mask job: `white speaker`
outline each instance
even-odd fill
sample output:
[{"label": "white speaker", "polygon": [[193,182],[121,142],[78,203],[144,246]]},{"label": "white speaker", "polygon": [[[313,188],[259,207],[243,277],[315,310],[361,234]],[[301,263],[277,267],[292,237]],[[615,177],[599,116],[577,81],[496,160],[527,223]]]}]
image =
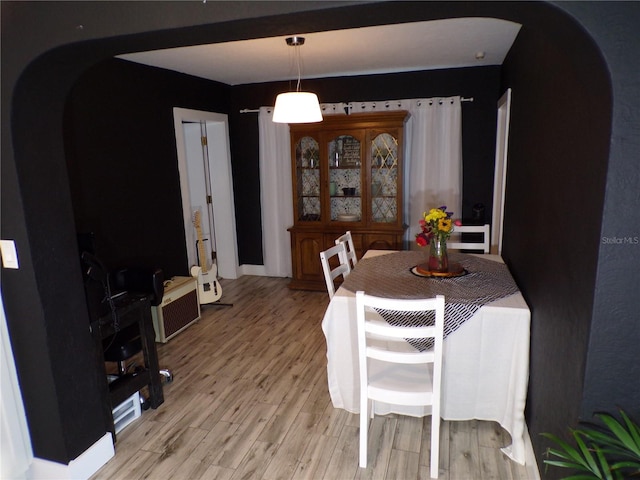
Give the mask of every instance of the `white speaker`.
[{"label": "white speaker", "polygon": [[200,318],[201,313],[197,289],[197,279],[193,277],[174,277],[166,282],[162,301],[158,306],[152,307],[152,316],[156,336],[155,338],[156,342],[165,343],[170,339],[185,329]]}]

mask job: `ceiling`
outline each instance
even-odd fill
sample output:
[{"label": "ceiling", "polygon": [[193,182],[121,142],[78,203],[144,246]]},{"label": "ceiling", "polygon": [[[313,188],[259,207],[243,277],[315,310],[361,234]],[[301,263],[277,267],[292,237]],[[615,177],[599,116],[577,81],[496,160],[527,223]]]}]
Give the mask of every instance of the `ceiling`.
[{"label": "ceiling", "polygon": [[[306,40],[300,50],[302,78],[317,78],[479,66],[501,65],[520,29],[520,24],[493,18],[477,18],[473,17],[408,23],[311,33],[291,32],[303,36]],[[296,78],[295,48],[287,46],[284,36],[159,50],[122,55],[118,57],[134,62],[171,70],[232,85],[280,81]]]}]

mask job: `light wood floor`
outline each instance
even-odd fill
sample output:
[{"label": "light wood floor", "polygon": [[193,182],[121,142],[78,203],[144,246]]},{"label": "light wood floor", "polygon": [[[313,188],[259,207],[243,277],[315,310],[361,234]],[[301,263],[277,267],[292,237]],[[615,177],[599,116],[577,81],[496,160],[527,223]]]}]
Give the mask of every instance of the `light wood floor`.
[{"label": "light wood floor", "polygon": [[[165,402],[156,410],[148,410],[118,435],[116,454],[92,479],[124,480],[293,479],[427,479],[430,447],[429,419],[395,416],[375,417],[370,428],[369,467],[361,470],[358,465],[358,416],[332,406],[327,388],[325,340],[321,328],[321,321],[328,302],[327,293],[292,291],[287,288],[288,280],[247,276],[237,280],[222,281],[223,301],[233,303],[233,307],[204,307],[202,319],[165,344],[158,344],[161,367],[171,367],[175,380],[164,387]],[[444,422],[441,433],[440,480],[528,479],[526,469],[509,460],[498,448],[509,443],[509,436],[496,423],[477,421]]]}]

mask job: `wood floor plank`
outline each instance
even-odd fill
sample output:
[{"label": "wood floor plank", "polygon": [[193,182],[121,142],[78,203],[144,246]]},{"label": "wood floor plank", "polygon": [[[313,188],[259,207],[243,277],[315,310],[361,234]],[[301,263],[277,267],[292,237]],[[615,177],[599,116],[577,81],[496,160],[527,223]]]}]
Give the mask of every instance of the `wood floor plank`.
[{"label": "wood floor plank", "polygon": [[[232,307],[203,306],[201,319],[164,344],[158,344],[160,364],[173,370],[174,381],[164,385],[165,402],[158,409],[144,411],[141,417],[117,435],[116,454],[91,480],[214,480],[273,480],[335,480],[368,479],[397,480],[429,478],[430,416],[420,419],[395,415],[377,416],[371,421],[368,469],[358,467],[359,416],[333,407],[328,393],[326,346],[321,324],[328,302],[326,293],[288,290],[288,279],[244,276],[236,280],[221,280],[224,302],[234,303]],[[510,443],[510,436],[495,422],[442,422],[440,444],[440,480],[464,480],[501,479],[530,480],[526,468],[516,464],[503,455],[499,448]]]},{"label": "wood floor plank", "polygon": [[298,391],[294,390],[290,390],[282,392],[280,403],[272,420],[265,428],[259,440],[264,441],[281,444],[283,440],[292,424],[306,402],[311,392],[311,388],[307,391],[303,390]]},{"label": "wood floor plank", "polygon": [[194,480],[230,480],[236,472],[236,470],[226,468],[215,465],[210,465],[206,471],[198,478],[194,477]]},{"label": "wood floor plank", "polygon": [[278,444],[256,441],[247,452],[241,464],[239,465],[231,479],[234,480],[249,480],[260,479],[262,475],[271,461],[277,450]]},{"label": "wood floor plank", "polygon": [[185,428],[166,441],[163,446],[162,452],[151,468],[147,470],[141,478],[157,479],[162,478],[174,478],[177,472],[184,462],[188,460],[192,452],[201,441],[206,436],[207,432],[203,430],[191,428]]},{"label": "wood floor plank", "polygon": [[366,469],[359,469],[356,479],[376,479],[383,480],[386,478],[394,442],[397,437],[399,420],[397,416],[393,415],[377,416],[370,420],[369,424],[367,456],[368,460]]},{"label": "wood floor plank", "polygon": [[143,478],[145,474],[153,468],[160,460],[160,454],[159,454],[142,450],[137,452],[136,455],[131,458],[131,460],[111,473],[104,472],[105,476],[102,478],[107,478],[110,480],[135,480]]},{"label": "wood floor plank", "polygon": [[108,461],[106,465],[95,474],[95,478],[110,478],[124,466],[130,464],[140,451],[140,446],[145,444],[148,438],[152,438],[155,434],[164,424],[153,420],[139,419],[131,424],[118,434],[117,438],[116,451],[119,454]]},{"label": "wood floor plank", "polygon": [[359,469],[358,460],[359,428],[345,425],[338,440],[323,479],[331,479],[338,478],[351,479],[355,477]]},{"label": "wood floor plank", "polygon": [[[331,401],[327,386],[326,373],[321,369],[316,376],[304,375],[304,379],[308,381],[306,388],[310,389],[310,393],[307,400],[302,407],[302,411],[310,413],[324,413],[331,404]],[[302,380],[300,383],[301,389],[304,384],[304,383]]]},{"label": "wood floor plank", "polygon": [[417,480],[419,476],[420,465],[419,464],[419,454],[415,452],[409,452],[409,451],[393,449],[390,456],[388,468],[389,472],[394,472],[394,476],[397,478],[401,478],[407,480]]},{"label": "wood floor plank", "polygon": [[215,465],[221,465],[216,461],[239,427],[239,425],[235,425],[224,422],[217,422],[192,453],[192,456],[205,463]]},{"label": "wood floor plank", "polygon": [[326,407],[316,428],[316,432],[326,436],[335,437],[339,436],[344,425],[346,425],[352,414],[342,409],[337,409],[329,402]]},{"label": "wood floor plank", "polygon": [[498,449],[479,446],[479,456],[482,480],[498,480],[502,479],[509,480],[513,480],[512,473],[510,465],[511,461]]},{"label": "wood floor plank", "polygon": [[173,472],[171,475],[171,480],[191,480],[201,478],[211,465],[193,458],[186,458]]},{"label": "wood floor plank", "polygon": [[311,435],[307,447],[301,456],[300,460],[292,478],[296,480],[313,480],[325,478],[325,473],[338,441],[338,436],[328,436],[316,433]]},{"label": "wood floor plank", "polygon": [[256,441],[266,426],[269,420],[275,416],[276,406],[265,403],[256,403],[251,409],[250,413],[240,425],[233,435],[225,444],[220,455],[216,458],[215,463],[225,467],[236,468],[240,465],[245,455]]},{"label": "wood floor plank", "polygon": [[300,412],[282,442],[262,478],[265,480],[282,480],[292,478],[297,468],[301,458],[308,445],[316,425],[320,416],[308,413]]},{"label": "wood floor plank", "polygon": [[419,453],[421,448],[422,433],[423,425],[423,419],[414,417],[399,415],[397,421],[396,432],[394,440],[394,447],[395,449]]},{"label": "wood floor plank", "polygon": [[476,420],[466,422],[451,422],[449,427],[450,437],[449,448],[450,446],[449,459],[449,475],[451,479],[468,479],[481,478],[480,472],[479,451],[477,436]]},{"label": "wood floor plank", "polygon": [[510,435],[496,422],[491,422],[488,421],[484,422],[477,422],[478,445],[491,448],[502,448],[511,442]]}]

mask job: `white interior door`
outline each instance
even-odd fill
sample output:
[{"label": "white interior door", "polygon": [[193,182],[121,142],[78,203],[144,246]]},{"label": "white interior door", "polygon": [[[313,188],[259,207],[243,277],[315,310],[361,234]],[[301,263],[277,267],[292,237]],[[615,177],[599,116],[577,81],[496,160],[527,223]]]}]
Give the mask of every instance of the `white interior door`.
[{"label": "white interior door", "polygon": [[[215,255],[218,276],[225,278],[238,278],[238,264],[235,215],[228,133],[228,122],[227,115],[178,108],[174,108],[174,119],[183,210],[183,217],[189,265],[199,265],[197,243],[198,237],[193,223],[195,211],[200,211],[202,236],[207,258],[207,266],[211,266],[211,251]],[[203,146],[202,137],[206,137],[206,142]]]},{"label": "white interior door", "polygon": [[491,253],[502,254],[502,244],[504,217],[506,178],[507,168],[510,111],[512,90],[509,88],[498,101],[495,168],[491,239]]},{"label": "white interior door", "polygon": [[[200,266],[208,272],[217,257],[217,246],[215,241],[214,220],[211,207],[212,201],[210,183],[207,176],[209,159],[208,160],[206,129],[204,122],[183,122],[182,126],[184,135],[187,164],[187,174],[189,186],[189,194],[191,206],[192,219],[196,211],[200,213],[200,236],[204,246],[200,250],[197,243],[200,239],[196,231],[193,232],[193,237],[187,241],[190,248],[194,248],[196,253],[195,264]],[[200,251],[205,252],[204,258],[200,258]]]}]

